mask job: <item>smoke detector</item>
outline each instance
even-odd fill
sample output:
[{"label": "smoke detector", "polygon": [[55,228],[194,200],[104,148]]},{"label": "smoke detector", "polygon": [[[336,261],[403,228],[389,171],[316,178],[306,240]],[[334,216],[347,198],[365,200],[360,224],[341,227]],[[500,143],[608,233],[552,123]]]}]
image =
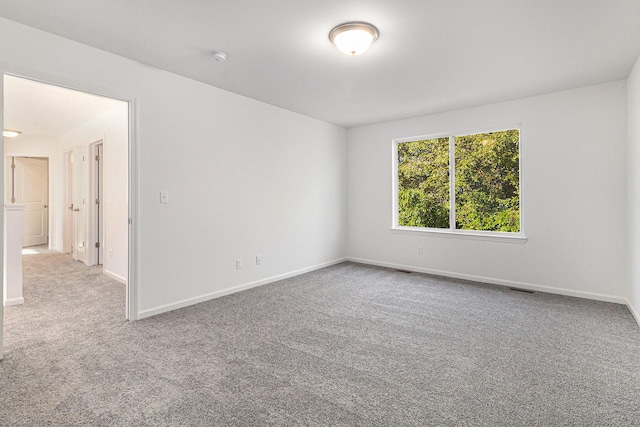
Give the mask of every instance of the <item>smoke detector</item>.
[{"label": "smoke detector", "polygon": [[213,59],[220,63],[225,62],[227,57],[227,55],[225,52],[221,51],[213,51],[209,54],[213,57]]}]

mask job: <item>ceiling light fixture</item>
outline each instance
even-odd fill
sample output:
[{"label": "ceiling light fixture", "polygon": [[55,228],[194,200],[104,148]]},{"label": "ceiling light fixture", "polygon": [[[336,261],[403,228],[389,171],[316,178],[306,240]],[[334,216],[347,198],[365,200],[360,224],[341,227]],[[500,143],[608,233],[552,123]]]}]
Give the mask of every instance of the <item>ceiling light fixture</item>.
[{"label": "ceiling light fixture", "polygon": [[378,37],[379,33],[376,27],[366,22],[348,22],[334,27],[329,34],[330,41],[342,52],[348,55],[354,56],[365,52]]},{"label": "ceiling light fixture", "polygon": [[20,131],[5,129],[3,129],[3,137],[12,138],[16,137],[22,133]]}]

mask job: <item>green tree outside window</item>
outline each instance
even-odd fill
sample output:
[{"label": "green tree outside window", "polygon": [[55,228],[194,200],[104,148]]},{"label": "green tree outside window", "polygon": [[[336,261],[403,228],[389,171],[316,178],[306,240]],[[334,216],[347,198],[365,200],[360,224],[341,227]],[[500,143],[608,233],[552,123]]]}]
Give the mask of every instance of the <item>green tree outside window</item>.
[{"label": "green tree outside window", "polygon": [[[519,129],[508,130],[469,135],[447,137],[398,143],[398,226],[485,231],[520,232],[519,136]],[[455,176],[455,206],[451,206],[450,181],[452,169]],[[450,212],[453,207],[455,214],[455,228],[450,225]],[[450,164],[450,146],[452,142],[454,147],[454,165]]]}]

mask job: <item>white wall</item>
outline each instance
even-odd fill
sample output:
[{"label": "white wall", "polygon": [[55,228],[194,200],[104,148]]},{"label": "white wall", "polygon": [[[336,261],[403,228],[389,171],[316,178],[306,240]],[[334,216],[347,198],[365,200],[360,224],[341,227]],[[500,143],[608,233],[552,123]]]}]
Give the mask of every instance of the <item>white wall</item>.
[{"label": "white wall", "polygon": [[639,58],[627,80],[627,121],[628,137],[627,154],[628,184],[627,192],[628,206],[627,216],[628,226],[628,255],[627,259],[629,291],[628,295],[629,305],[637,320],[640,324],[640,208],[640,160],[640,58]]},{"label": "white wall", "polygon": [[[346,256],[346,133],[344,129],[218,89],[0,18],[0,68],[8,72],[112,96],[135,97],[138,105],[138,299],[138,307],[143,316],[195,302],[239,286],[255,283],[339,260]],[[169,205],[158,204],[160,190],[169,191]],[[235,258],[244,258],[245,269],[235,270]],[[256,266],[252,257],[262,254],[264,264]]]},{"label": "white wall", "polygon": [[[84,151],[89,160],[89,145],[98,141],[103,140],[104,194],[104,248],[105,252],[104,261],[104,269],[105,273],[122,281],[126,281],[128,262],[128,142],[128,104],[124,102],[118,106],[100,115],[79,127],[61,136],[57,146],[56,167],[59,172],[58,179],[64,179],[64,152],[79,146],[84,147]],[[63,203],[64,195],[61,191],[55,205],[54,216],[58,241],[62,240],[63,221],[66,207]]]},{"label": "white wall", "polygon": [[5,149],[4,151],[6,155],[14,155],[38,157],[45,157],[51,154],[55,149],[57,142],[55,139],[35,140],[24,141],[18,137],[10,139],[6,138],[4,144]]},{"label": "white wall", "polygon": [[[626,205],[625,112],[625,81],[619,81],[590,87],[456,111],[350,129],[348,133],[349,202],[348,211],[348,257],[383,265],[403,265],[419,271],[436,271],[450,275],[504,284],[515,282],[520,286],[622,302],[626,300],[625,269],[625,209]],[[452,131],[483,129],[521,123],[522,197],[523,230],[529,240],[524,244],[507,243],[422,235],[406,235],[392,232],[392,139]],[[417,255],[417,247],[424,247],[424,255]]]}]

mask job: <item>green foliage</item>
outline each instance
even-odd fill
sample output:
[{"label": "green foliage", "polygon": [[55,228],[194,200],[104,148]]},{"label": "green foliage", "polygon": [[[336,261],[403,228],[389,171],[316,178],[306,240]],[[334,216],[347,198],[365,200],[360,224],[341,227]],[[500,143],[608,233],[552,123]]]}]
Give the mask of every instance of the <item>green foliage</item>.
[{"label": "green foliage", "polygon": [[455,176],[456,186],[456,228],[461,229],[513,232],[518,232],[520,227],[519,210],[519,130],[509,130],[505,131],[456,137],[455,144],[456,170]]},{"label": "green foliage", "polygon": [[428,140],[403,143],[398,145],[398,179],[399,189],[398,194],[399,214],[398,219],[399,225],[436,228],[449,228],[449,162],[448,137]]},{"label": "green foliage", "polygon": [[[504,131],[455,137],[455,159],[456,229],[513,232],[520,231],[519,174],[519,130]],[[399,225],[435,228],[449,228],[449,138],[431,139],[398,144]]]}]

